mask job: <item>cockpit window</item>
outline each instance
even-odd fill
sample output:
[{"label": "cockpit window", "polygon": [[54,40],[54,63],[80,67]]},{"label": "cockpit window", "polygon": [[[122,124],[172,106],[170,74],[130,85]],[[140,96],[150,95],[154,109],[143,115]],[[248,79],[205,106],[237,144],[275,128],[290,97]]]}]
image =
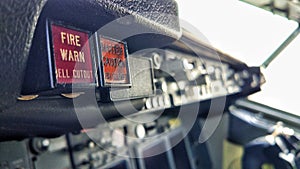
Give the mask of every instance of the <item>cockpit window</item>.
[{"label": "cockpit window", "polygon": [[[280,16],[237,0],[227,0],[219,1],[215,0],[207,1],[185,0],[177,0],[180,10],[180,15],[181,19],[190,23],[196,27],[208,40],[211,45],[237,58],[251,66],[260,66],[276,49],[297,27],[297,23]],[[262,87],[262,91],[249,97],[250,100],[261,103],[280,110],[295,114],[300,116],[300,112],[298,106],[300,102],[300,91],[298,88],[300,85],[300,79],[298,75],[298,70],[300,59],[298,59],[300,51],[299,45],[300,43],[300,35],[274,60],[266,70],[262,70],[265,76],[266,82]]]}]

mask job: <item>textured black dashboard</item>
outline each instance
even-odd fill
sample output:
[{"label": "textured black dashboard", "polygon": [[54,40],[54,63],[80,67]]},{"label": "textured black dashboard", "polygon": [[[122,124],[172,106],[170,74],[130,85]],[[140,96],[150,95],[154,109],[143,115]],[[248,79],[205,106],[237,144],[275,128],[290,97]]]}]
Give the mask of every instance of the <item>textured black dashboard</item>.
[{"label": "textured black dashboard", "polygon": [[2,0],[0,3],[0,44],[0,57],[1,55],[0,64],[0,84],[1,88],[0,95],[0,111],[16,103],[17,98],[20,94],[24,72],[29,52],[32,42],[32,40],[35,29],[40,13],[45,2],[44,0]]},{"label": "textured black dashboard", "polygon": [[[24,6],[22,2],[16,3],[0,3],[5,21],[0,34],[1,38],[1,48],[5,47],[1,52],[1,73],[0,83],[2,88],[0,99],[0,141],[39,136],[46,137],[55,137],[69,132],[78,131],[83,128],[91,128],[106,120],[114,120],[123,116],[147,113],[153,113],[159,110],[170,110],[205,102],[210,106],[223,111],[231,100],[249,95],[260,90],[260,68],[252,68],[202,43],[185,31],[181,32],[176,2],[172,0],[156,0],[146,1],[134,0],[130,1],[86,0],[49,0],[47,1],[31,1]],[[149,60],[149,67],[146,73],[150,75],[147,82],[144,77],[134,80],[131,87],[123,91],[117,88],[119,94],[126,99],[109,100],[112,88],[106,88],[108,92],[101,92],[106,87],[100,85],[89,88],[79,89],[81,93],[78,98],[65,96],[73,91],[65,85],[58,89],[55,83],[51,83],[51,78],[55,78],[55,66],[52,60],[49,26],[53,21],[63,26],[75,28],[93,34],[106,36],[127,43],[130,60],[131,77],[139,71],[142,62],[138,61],[132,62],[134,57],[138,57]],[[97,69],[96,76],[101,76],[102,70],[98,67],[102,62],[99,58],[94,60],[94,65]],[[196,111],[194,115],[206,116],[208,112],[201,103],[201,109]],[[222,104],[212,106],[209,102],[214,99],[222,100]],[[31,95],[35,95],[32,100],[23,98],[16,101],[20,95]],[[20,16],[32,19],[30,23],[22,20],[12,18]],[[91,46],[97,47],[96,38],[91,38]],[[97,49],[91,47],[91,52],[97,53]],[[38,7],[32,7],[32,3],[39,3]],[[126,92],[136,92],[125,97]],[[152,90],[145,94],[145,88]],[[115,23],[112,27],[108,26],[111,22]],[[125,20],[117,20],[124,16]],[[20,26],[17,22],[25,22]],[[156,67],[150,65],[155,62]],[[23,12],[29,10],[29,14]],[[19,32],[25,33],[19,36]],[[13,11],[11,15],[8,10]],[[146,49],[151,51],[142,51]]]},{"label": "textured black dashboard", "polygon": [[[99,29],[102,25],[119,17],[129,15],[139,18],[139,23],[149,26],[151,22],[159,23],[155,26],[151,27],[162,32],[174,32],[173,37],[178,37],[180,30],[178,17],[177,4],[172,0],[161,0],[141,1],[137,0],[129,1],[113,0],[115,1],[105,0],[78,0],[74,1],[64,0],[4,0],[0,2],[0,25],[0,73],[0,84],[1,88],[0,95],[0,112],[16,103],[18,96],[20,96],[22,84],[24,78],[25,70],[29,53],[33,53],[42,54],[39,52],[45,48],[45,44],[39,45],[41,38],[45,38],[45,33],[43,36],[40,31],[34,32],[39,29],[44,29],[44,23],[46,18],[63,20],[67,22],[77,22],[85,28]],[[32,42],[37,45],[32,49]],[[170,17],[161,15],[163,12]],[[41,24],[36,29],[37,23]],[[33,79],[36,77],[31,74]],[[43,10],[44,14],[40,15]]]},{"label": "textured black dashboard", "polygon": [[[41,84],[50,79],[43,77],[49,66],[47,60],[47,37],[46,27],[48,19],[53,20],[62,21],[93,32],[96,31],[106,24],[120,17],[129,16],[129,21],[135,25],[137,29],[143,28],[144,31],[161,34],[168,34],[171,38],[164,40],[159,36],[153,34],[149,36],[154,44],[164,45],[173,41],[180,36],[180,29],[178,15],[177,4],[172,0],[156,0],[146,1],[134,0],[130,1],[112,0],[77,0],[73,1],[67,0],[5,0],[0,2],[0,57],[0,84],[1,88],[0,95],[1,131],[1,137],[5,139],[12,138],[17,135],[22,136],[31,136],[33,128],[35,133],[40,133],[41,136],[46,129],[50,135],[57,135],[67,131],[65,126],[73,126],[78,129],[79,126],[76,115],[73,110],[73,104],[72,100],[57,99],[43,100],[35,102],[28,102],[18,101],[24,87],[24,83],[28,82],[33,85],[28,87],[34,89],[39,88]],[[113,106],[105,104],[101,104],[102,109],[109,111],[110,118],[116,117],[115,111]],[[94,113],[94,107],[87,105],[82,106],[86,112]],[[137,43],[132,50],[136,50],[150,43]],[[130,30],[130,24],[126,23],[119,23],[126,31]],[[132,39],[130,43],[135,43],[136,40],[143,40],[143,36]],[[133,105],[144,103],[139,101],[134,101]],[[57,117],[62,120],[60,123]],[[35,68],[38,64],[39,68]],[[45,59],[40,60],[41,57]]]}]

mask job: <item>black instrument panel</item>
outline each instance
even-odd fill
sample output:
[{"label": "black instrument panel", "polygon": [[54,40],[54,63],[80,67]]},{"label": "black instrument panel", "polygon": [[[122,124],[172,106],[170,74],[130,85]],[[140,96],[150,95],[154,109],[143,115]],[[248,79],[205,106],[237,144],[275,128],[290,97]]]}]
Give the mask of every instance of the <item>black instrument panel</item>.
[{"label": "black instrument panel", "polygon": [[[162,5],[165,12],[173,17],[157,20],[153,17],[157,11],[154,5],[150,7],[143,3],[137,13],[133,15],[127,15],[132,9],[124,13],[111,7],[114,3],[117,8],[128,7],[132,3],[116,2],[109,3],[100,1],[67,1],[49,0],[44,4],[35,26],[24,76],[23,86],[16,103],[0,112],[1,140],[21,139],[31,136],[54,137],[84,128],[92,128],[103,122],[117,119],[129,115],[154,112],[171,109],[177,109],[184,105],[195,104],[205,102],[208,106],[211,100],[218,98],[223,98],[225,107],[232,100],[249,95],[260,90],[261,75],[259,67],[250,67],[209,46],[204,44],[185,30],[181,30],[178,20],[176,2],[169,0],[148,2]],[[142,15],[145,10],[154,15]],[[199,112],[204,112],[204,117],[207,110],[202,108]],[[158,23],[151,26],[148,24],[154,22]],[[143,17],[142,22],[136,18]]]}]

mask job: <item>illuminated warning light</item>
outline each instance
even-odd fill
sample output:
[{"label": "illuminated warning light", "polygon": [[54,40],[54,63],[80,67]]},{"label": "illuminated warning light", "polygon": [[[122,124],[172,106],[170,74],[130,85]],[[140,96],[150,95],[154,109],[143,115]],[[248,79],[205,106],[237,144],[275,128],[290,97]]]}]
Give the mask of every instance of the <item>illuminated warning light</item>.
[{"label": "illuminated warning light", "polygon": [[95,83],[95,77],[93,69],[93,61],[90,48],[89,39],[89,34],[86,32],[74,29],[68,28],[52,23],[51,26],[52,42],[55,67],[55,71],[56,81],[57,84],[90,84]]},{"label": "illuminated warning light", "polygon": [[106,87],[115,86],[129,86],[131,85],[129,73],[128,58],[127,46],[125,42],[120,41],[105,37],[101,36],[99,36],[101,56],[101,61],[102,77],[102,81],[103,81],[102,85]]}]

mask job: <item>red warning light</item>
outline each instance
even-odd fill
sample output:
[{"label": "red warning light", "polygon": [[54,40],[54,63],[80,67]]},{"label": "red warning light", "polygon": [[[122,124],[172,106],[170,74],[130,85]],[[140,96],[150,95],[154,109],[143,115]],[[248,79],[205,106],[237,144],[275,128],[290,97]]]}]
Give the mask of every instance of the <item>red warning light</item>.
[{"label": "red warning light", "polygon": [[88,33],[81,31],[60,26],[52,23],[51,27],[54,59],[55,65],[56,79],[58,84],[62,84],[95,83],[95,79],[93,71],[93,63],[91,54],[89,41],[89,37]]},{"label": "red warning light", "polygon": [[101,58],[103,79],[104,81],[104,85],[109,86],[109,85],[118,86],[129,86],[130,84],[130,79],[128,65],[127,52],[127,48],[126,43],[108,38],[101,36],[100,35],[101,53]]}]

